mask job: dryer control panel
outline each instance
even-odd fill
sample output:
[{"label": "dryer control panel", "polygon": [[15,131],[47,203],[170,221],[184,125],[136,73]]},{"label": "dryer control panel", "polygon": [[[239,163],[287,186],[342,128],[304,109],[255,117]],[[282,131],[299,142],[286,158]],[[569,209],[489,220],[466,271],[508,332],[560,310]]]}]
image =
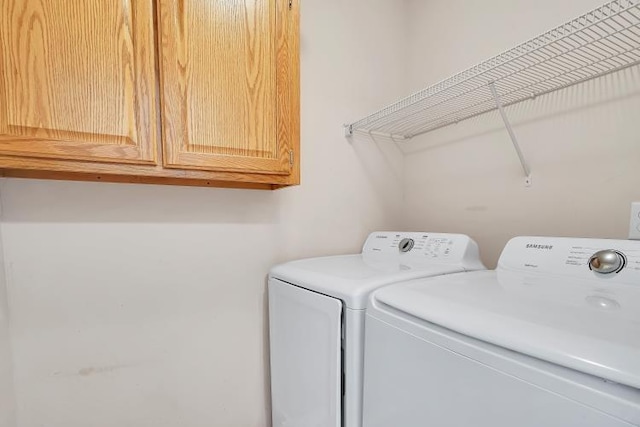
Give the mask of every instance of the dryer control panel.
[{"label": "dryer control panel", "polygon": [[513,238],[505,247],[499,261],[499,269],[534,272],[561,275],[581,279],[609,280],[620,283],[640,284],[640,241],[600,239],[545,237],[522,237]]},{"label": "dryer control panel", "polygon": [[478,246],[469,236],[458,234],[419,232],[375,232],[370,234],[365,243],[362,251],[363,255],[379,258],[400,259],[404,262],[423,262],[427,261],[436,262],[451,262],[459,263],[464,261],[478,258]]}]

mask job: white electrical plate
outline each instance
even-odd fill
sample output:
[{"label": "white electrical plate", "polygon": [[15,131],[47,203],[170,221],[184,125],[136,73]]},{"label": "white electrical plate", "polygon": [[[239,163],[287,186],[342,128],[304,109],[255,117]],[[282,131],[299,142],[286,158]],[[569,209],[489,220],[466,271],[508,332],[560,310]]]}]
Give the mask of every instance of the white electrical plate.
[{"label": "white electrical plate", "polygon": [[640,240],[640,202],[633,202],[631,205],[630,223],[629,230],[629,239]]}]

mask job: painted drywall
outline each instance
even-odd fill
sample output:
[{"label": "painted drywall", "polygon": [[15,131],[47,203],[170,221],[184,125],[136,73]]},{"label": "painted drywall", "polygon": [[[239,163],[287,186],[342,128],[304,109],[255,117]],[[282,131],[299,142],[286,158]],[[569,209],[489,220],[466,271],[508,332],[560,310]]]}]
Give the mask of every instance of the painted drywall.
[{"label": "painted drywall", "polygon": [[4,270],[4,255],[2,249],[2,238],[0,229],[0,427],[15,427],[15,405],[13,385],[13,371],[11,345],[9,319],[7,291]]},{"label": "painted drywall", "polygon": [[239,190],[4,179],[0,184],[3,209],[1,229],[5,254],[17,427],[166,426],[248,427],[269,425],[268,362],[265,301],[265,276],[273,264],[294,258],[359,251],[364,238],[372,230],[400,227],[402,154],[395,147],[357,138],[348,143],[343,136],[341,124],[364,114],[399,93],[404,83],[403,11],[396,0],[327,0],[303,2],[301,27],[302,121],[302,186],[272,192]]},{"label": "painted drywall", "polygon": [[[432,229],[470,234],[478,241],[483,259],[488,266],[495,266],[501,249],[509,238],[518,235],[546,235],[614,238],[627,238],[630,202],[640,200],[640,125],[637,120],[640,109],[640,69],[636,67],[612,75],[513,106],[506,109],[532,171],[533,186],[525,188],[520,163],[497,113],[490,113],[419,137],[403,147],[406,153],[404,182],[406,213],[404,224],[405,229]],[[407,0],[408,64],[408,80],[411,92],[425,87],[461,71],[600,5],[602,0],[545,0],[476,2],[461,0]]]}]

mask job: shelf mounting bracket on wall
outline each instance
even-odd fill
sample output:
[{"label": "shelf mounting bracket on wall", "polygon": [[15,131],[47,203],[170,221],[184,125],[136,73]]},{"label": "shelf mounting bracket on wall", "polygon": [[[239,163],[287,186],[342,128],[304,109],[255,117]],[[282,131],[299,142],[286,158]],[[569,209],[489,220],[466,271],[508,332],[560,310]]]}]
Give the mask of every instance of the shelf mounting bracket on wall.
[{"label": "shelf mounting bracket on wall", "polygon": [[525,186],[530,187],[532,182],[530,168],[522,152],[512,127],[509,121],[500,98],[495,87],[494,82],[489,82],[488,84],[497,108],[500,114],[509,135],[512,143],[517,154],[525,175]]}]

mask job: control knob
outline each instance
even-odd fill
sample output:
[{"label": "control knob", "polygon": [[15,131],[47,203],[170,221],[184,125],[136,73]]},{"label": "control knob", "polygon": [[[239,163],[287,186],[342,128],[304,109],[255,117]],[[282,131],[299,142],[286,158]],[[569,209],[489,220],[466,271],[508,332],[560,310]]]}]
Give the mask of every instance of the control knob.
[{"label": "control knob", "polygon": [[589,261],[589,268],[596,273],[604,274],[617,273],[623,269],[625,265],[625,257],[621,252],[611,249],[599,251],[592,255]]},{"label": "control knob", "polygon": [[413,248],[414,244],[414,240],[409,238],[403,238],[399,243],[398,247],[400,252],[408,252]]}]

